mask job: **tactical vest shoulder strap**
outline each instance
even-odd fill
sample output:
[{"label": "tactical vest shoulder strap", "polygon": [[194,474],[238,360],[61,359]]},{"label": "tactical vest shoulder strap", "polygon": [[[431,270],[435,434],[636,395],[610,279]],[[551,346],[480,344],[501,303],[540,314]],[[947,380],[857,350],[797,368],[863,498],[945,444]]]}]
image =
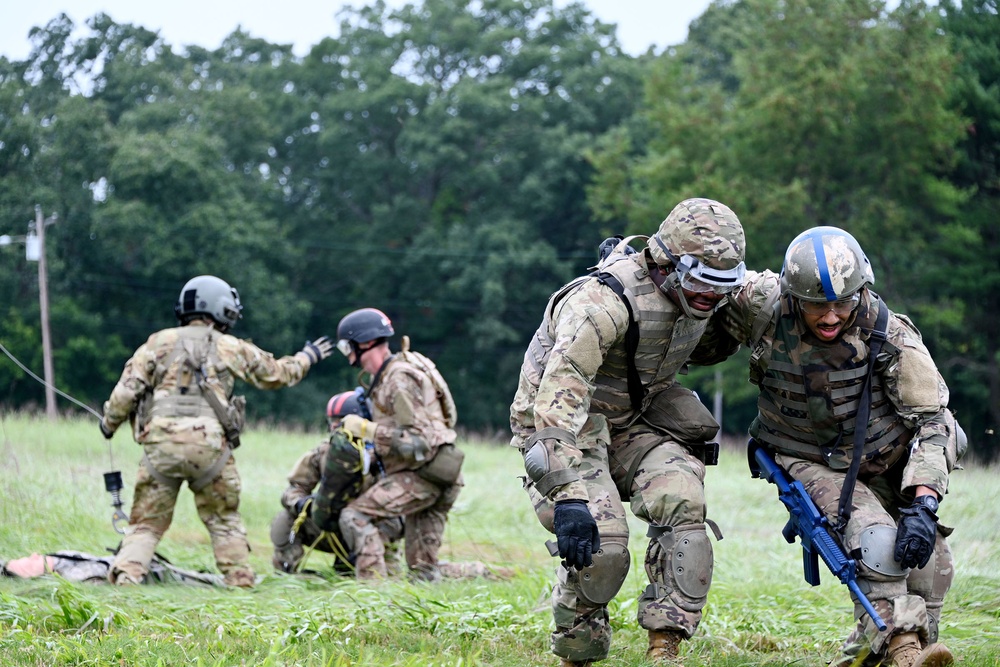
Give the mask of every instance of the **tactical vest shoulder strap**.
[{"label": "tactical vest shoulder strap", "polygon": [[873,329],[870,331],[867,371],[858,405],[854,430],[853,450],[851,464],[842,487],[838,508],[838,522],[837,529],[843,534],[851,513],[852,498],[859,470],[868,429],[872,398],[871,388],[873,371],[876,359],[887,339],[888,307],[872,292],[872,305],[878,305],[878,311]]},{"label": "tactical vest shoulder strap", "polygon": [[624,338],[627,360],[627,379],[628,391],[632,408],[637,411],[641,410],[647,390],[643,385],[635,361],[635,355],[638,348],[640,337],[639,327],[631,297],[617,277],[609,273],[603,272],[597,272],[593,275],[600,283],[606,285],[619,296],[626,308],[629,316],[629,324]]}]

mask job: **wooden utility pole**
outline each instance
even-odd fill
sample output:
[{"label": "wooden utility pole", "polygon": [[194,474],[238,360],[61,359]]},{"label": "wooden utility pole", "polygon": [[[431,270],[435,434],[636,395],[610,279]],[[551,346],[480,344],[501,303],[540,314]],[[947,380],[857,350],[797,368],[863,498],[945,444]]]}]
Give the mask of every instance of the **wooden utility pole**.
[{"label": "wooden utility pole", "polygon": [[57,419],[56,401],[51,343],[49,327],[49,306],[47,286],[47,271],[45,254],[45,230],[46,222],[55,222],[55,215],[47,221],[44,219],[41,206],[35,205],[35,229],[38,240],[39,254],[38,258],[39,294],[43,356],[43,368],[45,384],[46,408],[46,415],[51,422]]}]

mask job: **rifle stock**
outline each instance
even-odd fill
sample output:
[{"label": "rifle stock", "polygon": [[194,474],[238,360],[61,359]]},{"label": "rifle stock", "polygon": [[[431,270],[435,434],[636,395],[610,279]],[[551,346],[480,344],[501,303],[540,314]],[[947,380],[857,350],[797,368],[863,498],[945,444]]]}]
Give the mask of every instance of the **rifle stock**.
[{"label": "rifle stock", "polygon": [[750,446],[758,469],[751,468],[753,477],[762,477],[778,487],[779,499],[789,512],[789,518],[782,530],[782,535],[789,544],[794,543],[795,537],[799,537],[803,551],[803,578],[814,587],[820,583],[818,560],[822,558],[827,567],[853,594],[881,631],[888,627],[859,587],[856,574],[857,562],[849,557],[831,534],[829,523],[819,510],[801,483],[792,479],[764,448],[751,441]]}]

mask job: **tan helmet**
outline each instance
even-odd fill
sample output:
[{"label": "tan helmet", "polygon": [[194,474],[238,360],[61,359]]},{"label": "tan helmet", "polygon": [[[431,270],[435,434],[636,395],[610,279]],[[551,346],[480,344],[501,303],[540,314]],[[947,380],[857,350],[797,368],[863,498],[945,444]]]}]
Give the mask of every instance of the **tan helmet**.
[{"label": "tan helmet", "polygon": [[672,265],[679,273],[689,275],[714,286],[736,288],[742,285],[745,275],[745,237],[742,225],[735,213],[727,206],[715,200],[700,198],[691,198],[683,201],[676,206],[661,224],[658,230],[648,241],[649,251],[654,261],[661,266]]},{"label": "tan helmet", "polygon": [[780,288],[783,295],[789,294],[803,301],[818,302],[831,302],[848,298],[863,288],[874,284],[875,280],[871,264],[855,238],[846,231],[830,226],[819,226],[803,232],[790,243],[786,252],[780,276]]}]

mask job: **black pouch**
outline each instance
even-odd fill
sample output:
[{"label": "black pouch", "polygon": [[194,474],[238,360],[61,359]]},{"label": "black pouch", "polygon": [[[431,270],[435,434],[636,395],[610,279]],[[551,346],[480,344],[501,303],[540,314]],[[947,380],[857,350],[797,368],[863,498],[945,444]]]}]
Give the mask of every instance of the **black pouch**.
[{"label": "black pouch", "polygon": [[686,445],[687,449],[706,466],[717,465],[719,457],[720,447],[719,443],[715,442],[709,442],[699,446]]}]

